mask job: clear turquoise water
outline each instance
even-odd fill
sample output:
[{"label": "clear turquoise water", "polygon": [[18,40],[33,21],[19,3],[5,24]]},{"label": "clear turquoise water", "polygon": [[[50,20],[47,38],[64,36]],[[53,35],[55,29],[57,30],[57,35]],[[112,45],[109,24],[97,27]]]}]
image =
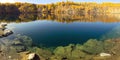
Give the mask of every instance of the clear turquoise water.
[{"label": "clear turquoise water", "polygon": [[[119,26],[120,26],[120,23],[111,23],[95,22],[77,22],[67,23],[63,23],[52,21],[44,20],[40,20],[38,21],[34,21],[22,23],[12,23],[8,24],[7,28],[8,26],[8,28],[13,30],[14,34],[7,37],[9,38],[15,35],[15,34],[19,34],[26,35],[32,38],[33,39],[33,43],[36,45],[38,45],[48,47],[63,46],[70,44],[75,44],[79,43],[81,44],[85,43],[88,39],[99,39],[99,40],[105,35],[111,31],[115,28]],[[120,30],[120,29],[118,30],[119,32]]]}]

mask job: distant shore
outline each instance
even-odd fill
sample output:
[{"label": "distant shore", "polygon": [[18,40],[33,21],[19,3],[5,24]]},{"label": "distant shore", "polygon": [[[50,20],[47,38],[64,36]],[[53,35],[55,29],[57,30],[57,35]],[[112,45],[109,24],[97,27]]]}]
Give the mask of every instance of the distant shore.
[{"label": "distant shore", "polygon": [[60,2],[48,4],[39,4],[23,3],[19,2],[13,3],[0,3],[0,14],[8,14],[12,13],[16,14],[23,13],[39,13],[54,14],[77,14],[81,15],[84,14],[96,14],[100,13],[104,14],[109,13],[120,13],[120,4],[118,3],[113,3],[107,2],[103,3],[87,2],[82,3],[84,2],[78,2],[80,3],[68,1],[66,2]]}]

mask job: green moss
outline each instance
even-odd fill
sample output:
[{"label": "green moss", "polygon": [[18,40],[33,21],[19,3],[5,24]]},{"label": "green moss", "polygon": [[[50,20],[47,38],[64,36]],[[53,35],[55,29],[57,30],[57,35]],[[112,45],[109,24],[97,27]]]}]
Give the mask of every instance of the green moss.
[{"label": "green moss", "polygon": [[81,59],[85,58],[86,54],[87,53],[82,52],[81,50],[75,49],[76,50],[72,51],[72,56],[71,57],[75,59]]},{"label": "green moss", "polygon": [[87,41],[87,42],[83,44],[82,49],[83,51],[88,53],[91,54],[96,54],[100,53],[104,51],[103,44],[103,42],[99,41],[98,41],[95,39],[91,39]]},{"label": "green moss", "polygon": [[57,56],[63,57],[67,57],[65,55],[66,51],[65,53],[65,48],[61,46],[59,47],[58,47],[54,50],[54,54]]},{"label": "green moss", "polygon": [[35,53],[41,57],[45,58],[46,59],[50,58],[52,56],[52,52],[48,51],[50,50],[46,50],[36,47],[34,47],[32,48],[28,51],[33,52]]},{"label": "green moss", "polygon": [[30,47],[32,48],[28,50],[31,52],[34,52],[35,53],[41,57],[45,59],[54,60],[93,60],[94,56],[96,56],[96,54],[100,54],[102,52],[111,51],[110,48],[111,50],[114,46],[114,43],[111,41],[106,40],[108,41],[99,41],[95,39],[91,39],[89,40],[85,43],[83,45],[77,44],[75,44],[77,45],[71,44],[67,46],[59,46],[52,51],[49,50],[51,49],[46,49],[48,48],[44,49],[36,47]]}]

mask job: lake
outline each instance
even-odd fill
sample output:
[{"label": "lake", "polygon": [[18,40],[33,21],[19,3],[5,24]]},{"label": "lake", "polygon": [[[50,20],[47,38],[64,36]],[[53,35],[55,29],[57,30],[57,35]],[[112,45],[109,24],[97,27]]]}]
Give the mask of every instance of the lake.
[{"label": "lake", "polygon": [[[112,15],[108,15],[101,17],[102,16],[98,17],[94,16],[92,19],[89,17],[85,18],[87,17],[81,18],[79,17],[81,16],[78,16],[79,18],[74,18],[70,19],[70,17],[65,18],[61,17],[62,18],[58,17],[61,19],[55,18],[53,18],[49,19],[45,17],[43,18],[38,19],[30,18],[31,19],[30,21],[28,17],[24,17],[27,18],[28,18],[28,20],[26,19],[21,20],[23,19],[19,20],[21,21],[17,20],[18,19],[20,19],[20,17],[16,19],[17,18],[13,18],[13,16],[12,15],[13,20],[11,20],[13,22],[9,22],[7,28],[12,30],[14,32],[13,34],[6,37],[0,39],[11,38],[17,34],[25,35],[31,37],[33,41],[34,44],[38,46],[51,47],[61,46],[65,46],[71,44],[82,44],[89,40],[90,39],[95,39],[102,40],[106,38],[108,38],[109,39],[113,34],[117,36],[119,37],[120,35],[120,33],[117,34],[119,35],[114,34],[115,32],[120,32],[120,28],[118,29],[116,30],[118,31],[112,31],[118,27],[120,27],[120,18],[117,18],[115,13],[114,15],[113,13]],[[9,19],[6,21],[7,23],[9,20]],[[110,33],[112,32],[112,34],[108,34]],[[120,15],[120,14],[118,14],[116,15]],[[71,22],[66,22],[69,21]],[[9,18],[11,18],[10,16]]]}]

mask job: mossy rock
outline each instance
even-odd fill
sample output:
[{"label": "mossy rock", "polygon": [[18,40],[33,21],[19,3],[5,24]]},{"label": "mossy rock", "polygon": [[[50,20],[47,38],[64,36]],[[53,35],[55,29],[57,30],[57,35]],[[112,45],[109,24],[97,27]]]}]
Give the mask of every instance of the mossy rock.
[{"label": "mossy rock", "polygon": [[95,39],[91,39],[89,40],[85,43],[83,45],[81,49],[85,52],[89,54],[96,54],[100,53],[104,51],[104,50],[103,46],[104,48],[103,43],[102,41],[98,41]]},{"label": "mossy rock", "polygon": [[31,52],[34,52],[35,53],[41,57],[47,59],[48,59],[52,56],[52,52],[48,50],[43,49],[36,47],[34,47],[28,50]]}]

